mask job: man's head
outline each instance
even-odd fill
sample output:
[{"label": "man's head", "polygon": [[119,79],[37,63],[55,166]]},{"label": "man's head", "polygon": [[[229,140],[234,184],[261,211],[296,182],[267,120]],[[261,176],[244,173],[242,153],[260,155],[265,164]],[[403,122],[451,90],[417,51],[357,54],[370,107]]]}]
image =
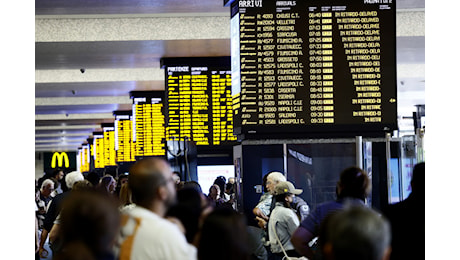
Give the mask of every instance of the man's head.
[{"label": "man's head", "polygon": [[357,260],[379,260],[388,259],[391,251],[390,243],[391,241],[391,234],[389,222],[382,216],[373,210],[362,206],[350,206],[329,216],[323,223],[320,239],[322,242],[322,249],[326,260],[346,260],[350,259]]},{"label": "man's head", "polygon": [[41,186],[40,192],[44,197],[48,197],[50,196],[54,189],[54,183],[51,179],[48,179],[44,180]]},{"label": "man's head", "polygon": [[338,189],[338,198],[355,198],[363,200],[369,195],[371,188],[371,184],[370,180],[365,171],[357,167],[349,167],[342,171],[340,175],[340,179],[337,185]]},{"label": "man's head", "polygon": [[64,175],[64,173],[62,169],[55,169],[57,170],[53,171],[53,177],[57,180],[59,181],[63,179]]},{"label": "man's head", "polygon": [[280,182],[286,181],[286,178],[282,173],[278,172],[270,172],[267,177],[266,187],[269,193],[274,194],[275,188],[276,185]]},{"label": "man's head", "polygon": [[128,174],[120,174],[118,177],[117,186],[120,187],[125,183],[129,182],[128,181]]},{"label": "man's head", "polygon": [[74,171],[69,173],[65,176],[65,179],[66,185],[68,189],[72,189],[73,185],[75,182],[84,180],[84,176],[79,172],[78,171]]},{"label": "man's head", "polygon": [[150,209],[155,205],[159,205],[165,209],[167,209],[176,202],[176,191],[172,171],[169,164],[163,159],[151,157],[153,158],[145,158],[138,161],[131,167],[129,177],[128,185],[132,192],[133,200],[134,203],[145,208]]}]

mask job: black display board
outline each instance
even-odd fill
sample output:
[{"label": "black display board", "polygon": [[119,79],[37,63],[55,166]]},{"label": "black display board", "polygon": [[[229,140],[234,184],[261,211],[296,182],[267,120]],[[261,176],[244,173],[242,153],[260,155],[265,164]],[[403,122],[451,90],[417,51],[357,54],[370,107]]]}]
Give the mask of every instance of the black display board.
[{"label": "black display board", "polygon": [[199,146],[209,146],[230,144],[236,142],[236,137],[233,133],[233,116],[231,92],[231,82],[230,57],[193,57],[189,58],[163,58],[161,61],[162,66],[165,70],[166,110],[166,140],[190,140]]},{"label": "black display board", "polygon": [[235,133],[243,135],[248,138],[271,134],[294,136],[307,133],[336,137],[354,135],[370,136],[397,129],[396,50],[396,2],[391,0],[364,0],[360,1],[326,0],[292,1],[258,0],[260,1],[233,1],[231,10],[232,94],[235,111],[234,123]]}]

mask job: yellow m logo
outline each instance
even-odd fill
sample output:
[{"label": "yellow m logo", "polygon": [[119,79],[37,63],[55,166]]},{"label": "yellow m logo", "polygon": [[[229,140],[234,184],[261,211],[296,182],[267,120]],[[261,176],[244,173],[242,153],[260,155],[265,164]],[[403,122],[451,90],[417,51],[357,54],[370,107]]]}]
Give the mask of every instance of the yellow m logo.
[{"label": "yellow m logo", "polygon": [[65,168],[68,168],[69,166],[69,160],[68,155],[64,152],[58,153],[60,152],[55,152],[52,157],[51,166],[51,168],[56,168],[56,159],[57,161],[58,167],[62,167],[63,163],[63,159],[64,160],[65,166]]}]

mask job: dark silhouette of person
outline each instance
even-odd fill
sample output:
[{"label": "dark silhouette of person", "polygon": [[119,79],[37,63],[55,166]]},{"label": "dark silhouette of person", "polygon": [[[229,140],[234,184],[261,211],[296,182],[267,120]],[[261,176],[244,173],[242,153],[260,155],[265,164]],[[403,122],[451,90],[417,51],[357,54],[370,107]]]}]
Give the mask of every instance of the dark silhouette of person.
[{"label": "dark silhouette of person", "polygon": [[57,260],[64,259],[105,259],[103,260],[115,259],[112,251],[112,247],[119,229],[120,221],[120,214],[118,208],[117,201],[105,194],[92,190],[82,190],[73,192],[68,196],[64,202],[61,214],[61,222],[59,232],[62,239],[62,249],[52,258]]},{"label": "dark silhouette of person", "polygon": [[323,260],[388,260],[391,250],[390,244],[391,240],[391,234],[390,225],[387,219],[378,212],[370,208],[353,205],[346,205],[342,210],[336,211],[328,215],[321,224],[319,237],[320,239],[319,247],[322,252]]},{"label": "dark silhouette of person", "polygon": [[197,236],[198,260],[212,260],[216,259],[225,260],[249,260],[250,254],[248,239],[248,235],[246,229],[246,222],[244,217],[233,210],[228,208],[216,208],[205,218],[201,229]]},{"label": "dark silhouette of person", "polygon": [[202,211],[202,198],[200,192],[196,189],[190,186],[187,186],[177,191],[177,203],[168,210],[166,216],[170,216],[175,217],[180,220],[183,225],[185,229],[185,234],[186,238],[189,243],[193,243],[195,236],[199,229],[199,222]]},{"label": "dark silhouette of person", "polygon": [[370,192],[371,186],[370,180],[366,172],[358,167],[353,166],[345,169],[341,172],[339,180],[336,187],[337,199],[338,200],[326,202],[317,206],[315,210],[310,213],[301,223],[291,237],[291,241],[294,246],[296,251],[302,255],[310,259],[315,259],[322,252],[312,249],[309,243],[316,237],[318,237],[320,226],[323,221],[328,215],[340,210],[346,205],[350,204],[355,205],[364,206],[366,199]]},{"label": "dark silhouette of person", "polygon": [[414,165],[411,183],[412,192],[406,199],[398,203],[390,205],[385,209],[383,210],[383,214],[387,217],[390,222],[392,231],[392,251],[390,259],[392,260],[405,259],[425,259],[425,162]]}]

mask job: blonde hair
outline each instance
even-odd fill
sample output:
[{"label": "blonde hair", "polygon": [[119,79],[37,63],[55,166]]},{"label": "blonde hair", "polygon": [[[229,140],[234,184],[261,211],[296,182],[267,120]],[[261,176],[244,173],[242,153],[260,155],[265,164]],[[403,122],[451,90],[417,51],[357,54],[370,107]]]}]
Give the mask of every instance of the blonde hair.
[{"label": "blonde hair", "polygon": [[120,188],[119,197],[120,205],[123,206],[128,205],[133,203],[132,198],[132,194],[130,189],[128,185],[128,183],[124,183]]}]

